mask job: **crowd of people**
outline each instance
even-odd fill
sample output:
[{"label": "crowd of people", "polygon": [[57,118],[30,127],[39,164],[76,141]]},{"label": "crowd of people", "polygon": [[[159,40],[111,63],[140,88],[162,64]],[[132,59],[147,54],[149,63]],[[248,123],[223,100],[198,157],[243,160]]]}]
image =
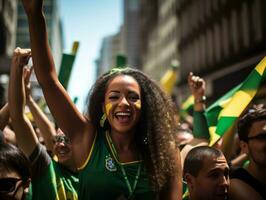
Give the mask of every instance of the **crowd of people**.
[{"label": "crowd of people", "polygon": [[[219,146],[209,147],[209,130],[204,112],[206,107],[205,96],[206,85],[203,79],[190,73],[188,77],[188,86],[194,98],[193,124],[181,123],[176,105],[157,83],[140,71],[132,68],[114,68],[99,77],[91,90],[87,114],[80,113],[59,81],[57,76],[51,51],[49,47],[44,15],[42,10],[43,0],[21,0],[28,18],[31,45],[31,49],[16,48],[13,54],[8,92],[8,102],[0,111],[0,129],[4,130],[7,125],[14,133],[14,138],[9,140],[5,133],[0,132],[0,199],[11,199],[22,200],[38,199],[75,200],[112,199],[116,200],[129,199],[170,199],[210,200],[221,199],[266,199],[266,109],[259,107],[248,109],[237,123],[237,129],[239,141],[237,145],[238,151],[233,158]],[[58,128],[47,118],[31,96],[29,79],[32,69],[26,67],[30,57],[33,61],[33,67],[47,103],[56,123]],[[30,109],[35,122],[34,126],[25,113],[26,106]],[[36,125],[41,133],[41,137],[36,133]]]}]

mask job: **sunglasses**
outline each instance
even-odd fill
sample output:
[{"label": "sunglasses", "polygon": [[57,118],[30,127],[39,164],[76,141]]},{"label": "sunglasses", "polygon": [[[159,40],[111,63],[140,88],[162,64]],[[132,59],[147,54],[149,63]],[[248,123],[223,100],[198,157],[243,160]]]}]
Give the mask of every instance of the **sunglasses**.
[{"label": "sunglasses", "polygon": [[255,140],[253,139],[260,140],[266,140],[266,133],[262,133],[264,134],[259,134],[255,136],[249,137],[246,139],[251,140]]},{"label": "sunglasses", "polygon": [[54,143],[59,143],[70,144],[70,140],[67,136],[63,135],[58,135],[54,136]]},{"label": "sunglasses", "polygon": [[19,184],[18,184],[19,182],[22,183],[22,179],[18,178],[1,178],[0,181],[0,194],[7,194],[16,192],[17,189]]}]

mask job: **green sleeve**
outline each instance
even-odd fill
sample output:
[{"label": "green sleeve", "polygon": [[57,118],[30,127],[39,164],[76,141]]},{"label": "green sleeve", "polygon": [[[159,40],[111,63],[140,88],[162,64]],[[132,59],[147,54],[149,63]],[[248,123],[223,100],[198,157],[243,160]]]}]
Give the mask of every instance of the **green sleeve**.
[{"label": "green sleeve", "polygon": [[209,133],[207,122],[206,118],[204,114],[204,111],[194,111],[193,114],[193,134],[195,138],[202,138],[209,139],[210,136]]}]

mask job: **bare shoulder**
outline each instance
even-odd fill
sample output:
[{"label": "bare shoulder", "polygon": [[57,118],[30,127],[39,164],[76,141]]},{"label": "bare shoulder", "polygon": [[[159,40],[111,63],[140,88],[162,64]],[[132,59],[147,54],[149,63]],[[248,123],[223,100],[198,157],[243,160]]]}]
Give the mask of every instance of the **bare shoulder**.
[{"label": "bare shoulder", "polygon": [[230,180],[229,195],[229,199],[236,200],[240,199],[245,200],[251,200],[249,199],[258,200],[263,200],[263,199],[254,189],[244,182],[238,179],[232,179]]}]

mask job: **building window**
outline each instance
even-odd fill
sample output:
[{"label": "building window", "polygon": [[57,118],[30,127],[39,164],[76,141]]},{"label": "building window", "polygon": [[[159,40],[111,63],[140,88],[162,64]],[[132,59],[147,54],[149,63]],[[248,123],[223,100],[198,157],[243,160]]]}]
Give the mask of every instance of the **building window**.
[{"label": "building window", "polygon": [[222,55],[224,55],[224,58],[227,58],[229,54],[229,38],[228,34],[229,32],[228,27],[228,23],[227,18],[224,17],[222,20]]},{"label": "building window", "polygon": [[218,23],[214,25],[214,49],[215,55],[215,59],[218,63],[221,59],[221,39],[220,34],[221,36],[221,32],[220,29],[221,31],[220,23],[219,25]]},{"label": "building window", "polygon": [[17,25],[19,27],[28,27],[28,22],[26,18],[18,18]]},{"label": "building window", "polygon": [[231,35],[231,40],[230,42],[232,43],[233,49],[234,52],[238,52],[239,47],[238,44],[238,30],[237,25],[238,27],[237,21],[237,17],[236,10],[232,10],[230,23],[231,25],[231,29],[230,29],[232,34]]},{"label": "building window", "polygon": [[252,9],[252,22],[254,34],[254,39],[256,42],[260,42],[262,39],[262,31],[261,14],[261,9],[260,11],[261,4],[259,0],[255,0],[254,2],[253,0]]},{"label": "building window", "polygon": [[139,3],[138,0],[128,0],[128,7],[130,11],[137,11],[139,7]]},{"label": "building window", "polygon": [[212,31],[210,28],[207,32],[207,39],[208,37],[207,42],[207,65],[210,66],[213,64],[213,36]]},{"label": "building window", "polygon": [[208,35],[204,34],[202,36],[202,50],[201,48],[203,62],[202,65],[203,63],[202,68],[204,68],[207,64],[207,53],[208,55],[207,49],[208,45],[207,47],[207,36]]},{"label": "building window", "polygon": [[244,47],[248,48],[250,43],[250,33],[248,14],[247,7],[247,3],[243,3],[242,5],[241,12],[241,18],[242,28],[241,30],[243,38],[243,43]]}]

